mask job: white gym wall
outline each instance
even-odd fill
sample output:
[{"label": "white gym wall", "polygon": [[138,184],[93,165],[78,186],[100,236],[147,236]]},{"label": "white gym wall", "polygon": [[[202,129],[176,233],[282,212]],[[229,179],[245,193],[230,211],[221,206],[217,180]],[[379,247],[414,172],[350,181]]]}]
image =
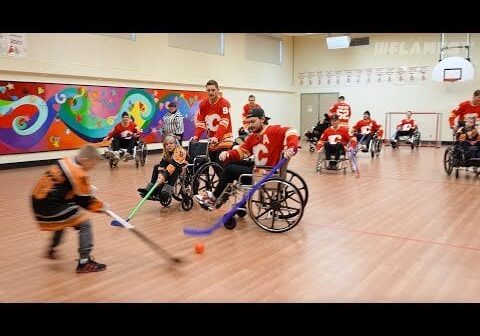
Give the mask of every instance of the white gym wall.
[{"label": "white gym wall", "polygon": [[[381,68],[411,66],[434,66],[439,60],[439,53],[436,48],[440,42],[441,34],[363,34],[355,33],[353,37],[370,37],[370,44],[366,46],[358,46],[345,49],[328,50],[325,41],[325,36],[315,36],[295,37],[294,44],[294,71],[296,76],[300,73],[330,70],[347,70],[373,68]],[[353,121],[358,120],[366,109],[372,113],[372,117],[381,123],[385,124],[385,113],[391,111],[436,112],[443,113],[442,136],[442,141],[452,141],[451,133],[448,127],[447,119],[450,112],[460,102],[471,98],[474,91],[480,88],[478,70],[473,81],[449,83],[432,82],[429,78],[426,82],[419,84],[374,84],[354,86],[342,86],[320,87],[313,80],[313,85],[305,84],[300,86],[296,77],[298,91],[302,93],[323,92],[337,92],[346,97],[346,101],[351,105],[353,114]],[[480,34],[471,34],[471,46],[470,57],[474,67],[479,70],[480,60]],[[446,34],[446,39],[448,43],[462,42],[466,40],[466,34]],[[428,134],[433,133],[434,125],[421,125],[422,135],[428,141]],[[465,56],[464,50],[450,50],[447,55]]]}]

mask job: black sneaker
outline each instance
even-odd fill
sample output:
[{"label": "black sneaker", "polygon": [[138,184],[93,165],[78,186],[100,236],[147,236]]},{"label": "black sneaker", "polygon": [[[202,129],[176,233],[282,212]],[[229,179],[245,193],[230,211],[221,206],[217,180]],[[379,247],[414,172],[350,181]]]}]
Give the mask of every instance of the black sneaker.
[{"label": "black sneaker", "polygon": [[45,259],[46,258],[54,260],[58,259],[57,250],[53,249],[49,249],[45,255]]},{"label": "black sneaker", "polygon": [[81,265],[80,260],[76,269],[76,273],[82,273],[97,272],[102,271],[106,269],[106,265],[104,264],[99,263],[95,262],[93,258],[91,256],[88,261],[86,263],[82,264]]}]

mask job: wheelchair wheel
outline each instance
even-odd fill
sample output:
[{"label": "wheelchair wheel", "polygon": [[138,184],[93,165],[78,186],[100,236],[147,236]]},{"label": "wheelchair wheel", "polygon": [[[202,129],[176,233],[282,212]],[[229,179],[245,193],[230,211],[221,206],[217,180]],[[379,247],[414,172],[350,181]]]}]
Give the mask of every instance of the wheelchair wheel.
[{"label": "wheelchair wheel", "polygon": [[224,223],[224,227],[229,230],[233,230],[236,226],[237,223],[236,222],[235,216],[232,216],[231,218]]},{"label": "wheelchair wheel", "polygon": [[383,144],[382,140],[381,139],[377,139],[377,140],[375,144],[375,153],[378,158],[379,156],[380,155]]},{"label": "wheelchair wheel", "polygon": [[459,170],[457,167],[455,170],[455,178],[459,178]]},{"label": "wheelchair wheel", "polygon": [[444,169],[447,175],[450,176],[452,172],[454,166],[453,159],[453,150],[452,148],[448,148],[445,150],[444,157]]},{"label": "wheelchair wheel", "polygon": [[375,156],[376,142],[375,140],[372,144],[371,142],[370,149],[371,158],[374,158]]},{"label": "wheelchair wheel", "polygon": [[238,209],[240,210],[237,210],[236,215],[237,215],[241,218],[245,217],[247,213],[246,210],[242,209]]},{"label": "wheelchair wheel", "polygon": [[289,182],[279,178],[272,178],[263,182],[248,201],[247,206],[249,215],[255,223],[261,228],[269,232],[278,233],[288,231],[297,225],[303,216],[304,208],[303,201],[301,193],[296,186]]},{"label": "wheelchair wheel", "polygon": [[146,158],[148,153],[147,146],[146,144],[143,144],[141,159],[140,163],[142,167],[144,166],[146,162]]},{"label": "wheelchair wheel", "polygon": [[109,162],[110,168],[113,169],[118,167],[118,160],[110,159]]},{"label": "wheelchair wheel", "polygon": [[174,185],[172,193],[172,197],[177,201],[181,202],[183,200],[182,191],[182,186],[183,180],[180,176],[176,181]]},{"label": "wheelchair wheel", "polygon": [[191,197],[187,197],[181,201],[181,205],[183,210],[186,211],[190,211],[192,209],[193,205],[193,199]]},{"label": "wheelchair wheel", "polygon": [[211,162],[201,166],[197,171],[192,179],[192,191],[193,195],[199,194],[205,191],[213,191],[218,183],[221,176],[223,172],[223,168],[217,163]]},{"label": "wheelchair wheel", "polygon": [[293,184],[300,191],[302,198],[304,207],[307,204],[309,195],[309,191],[307,185],[307,184],[303,178],[295,172],[291,170],[287,169],[286,172],[285,180]]},{"label": "wheelchair wheel", "polygon": [[170,194],[169,193],[165,193],[161,192],[159,198],[160,203],[165,207],[169,206],[171,204],[172,198]]}]

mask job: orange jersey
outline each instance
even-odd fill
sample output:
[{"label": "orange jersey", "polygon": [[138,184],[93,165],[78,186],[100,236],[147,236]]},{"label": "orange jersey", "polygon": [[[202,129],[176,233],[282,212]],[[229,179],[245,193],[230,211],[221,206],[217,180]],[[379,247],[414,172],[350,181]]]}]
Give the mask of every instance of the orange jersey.
[{"label": "orange jersey", "polygon": [[410,119],[402,119],[400,123],[397,126],[397,130],[399,127],[401,131],[410,131],[408,130],[417,128],[417,126],[416,121],[412,118]]},{"label": "orange jersey", "polygon": [[53,231],[78,225],[88,219],[85,213],[80,211],[79,206],[94,212],[99,212],[103,211],[104,205],[92,195],[92,187],[88,181],[88,177],[86,171],[72,157],[60,160],[49,168],[41,178],[33,190],[32,195],[32,205],[34,213],[41,230]]},{"label": "orange jersey", "polygon": [[330,108],[329,113],[330,116],[336,115],[339,117],[340,125],[340,126],[347,127],[348,129],[348,125],[351,114],[351,106],[344,102],[339,102],[341,103],[336,103]]},{"label": "orange jersey", "polygon": [[478,118],[480,115],[480,105],[472,105],[470,101],[465,101],[461,103],[460,103],[458,107],[452,111],[448,119],[450,127],[454,127],[454,121],[458,116],[458,121],[462,121],[469,117],[473,117]]},{"label": "orange jersey", "polygon": [[377,133],[379,138],[381,138],[383,134],[383,130],[381,129],[381,125],[377,124],[376,121],[369,118],[370,119],[364,119],[360,120],[352,127],[353,131],[355,131],[361,134]]},{"label": "orange jersey", "polygon": [[283,150],[289,148],[297,150],[299,141],[297,132],[295,129],[288,127],[283,127],[279,125],[267,125],[261,133],[252,133],[247,136],[244,142],[239,147],[228,152],[229,161],[238,161],[254,155],[256,165],[261,165],[274,166],[279,162]]},{"label": "orange jersey", "polygon": [[218,145],[210,145],[210,150],[216,150],[224,148],[231,148],[233,144],[233,139],[232,126],[230,112],[230,103],[224,98],[220,97],[215,103],[211,104],[207,98],[200,103],[199,112],[196,117],[195,128],[195,136],[199,139],[204,131],[207,131],[208,138],[216,137],[219,141]]},{"label": "orange jersey", "polygon": [[187,163],[186,158],[186,152],[184,148],[180,146],[176,146],[169,160],[164,156],[162,159],[160,163],[160,167],[165,167],[169,174],[170,176],[174,172],[176,167],[181,167],[185,165]]},{"label": "orange jersey", "polygon": [[246,130],[248,128],[248,124],[246,120],[246,117],[251,109],[257,108],[261,108],[261,106],[255,103],[253,107],[248,103],[243,106],[242,120],[243,126]]}]

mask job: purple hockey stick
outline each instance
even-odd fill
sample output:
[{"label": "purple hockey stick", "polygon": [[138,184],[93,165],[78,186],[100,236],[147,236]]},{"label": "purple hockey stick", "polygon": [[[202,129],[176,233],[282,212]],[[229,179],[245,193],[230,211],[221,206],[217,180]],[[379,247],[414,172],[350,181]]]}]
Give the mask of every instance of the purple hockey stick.
[{"label": "purple hockey stick", "polygon": [[230,211],[226,213],[211,227],[203,229],[193,228],[184,228],[184,234],[194,236],[205,236],[210,235],[214,231],[218,229],[224,225],[224,223],[234,216],[239,208],[243,208],[247,202],[256,190],[258,190],[263,183],[274,175],[275,172],[280,169],[287,160],[287,158],[282,158],[271,170],[268,174],[267,174],[258,182],[244,195],[240,201],[233,205]]}]

